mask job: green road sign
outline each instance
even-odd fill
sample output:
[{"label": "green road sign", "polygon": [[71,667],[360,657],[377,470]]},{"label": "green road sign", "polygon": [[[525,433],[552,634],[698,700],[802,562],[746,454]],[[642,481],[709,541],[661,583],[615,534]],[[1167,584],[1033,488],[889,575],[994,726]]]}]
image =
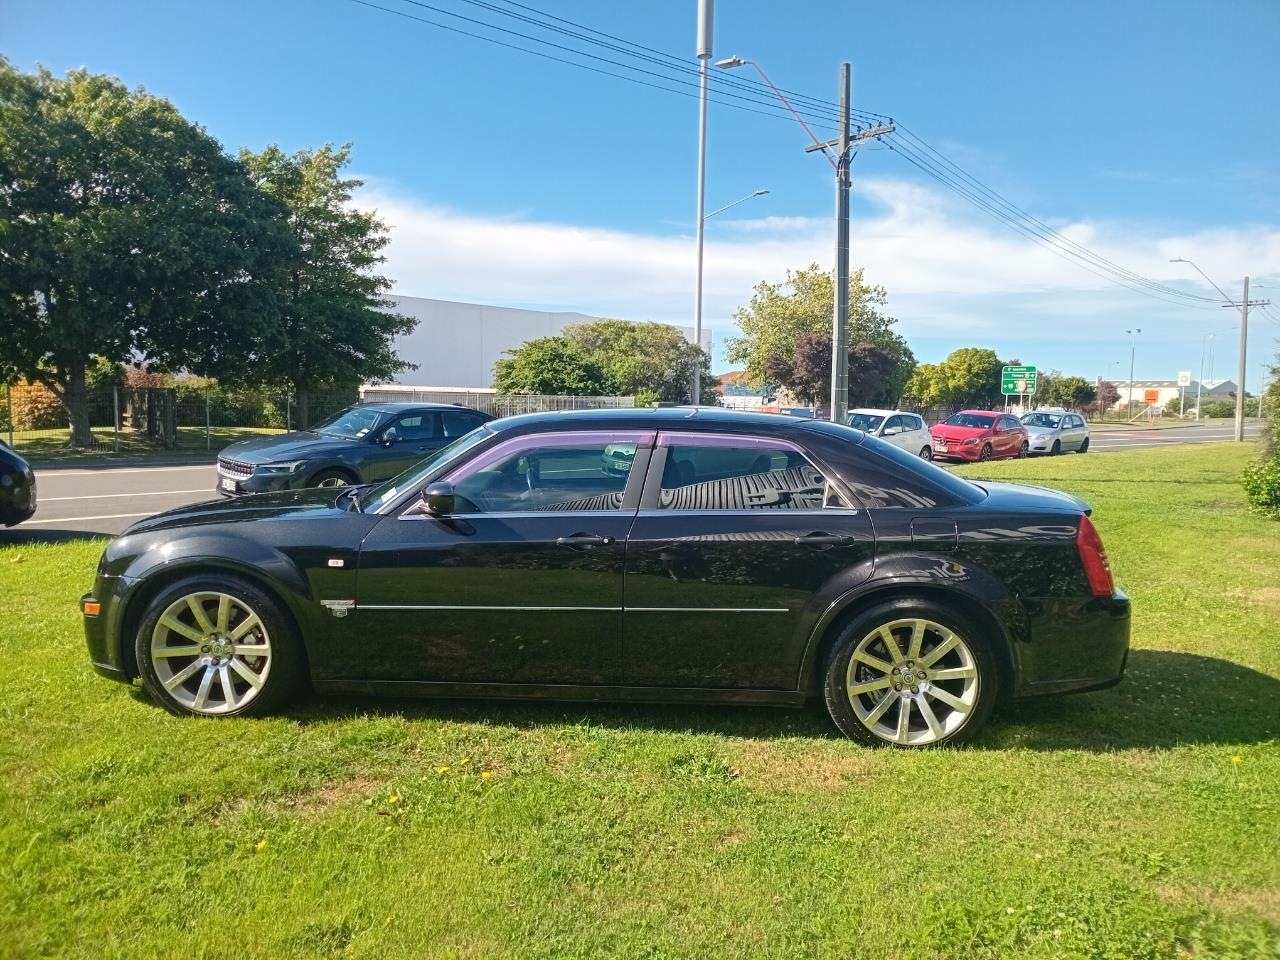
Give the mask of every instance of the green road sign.
[{"label": "green road sign", "polygon": [[1035,393],[1037,385],[1037,368],[1033,366],[1004,366],[1002,370],[1001,391],[1003,395],[1030,395]]}]

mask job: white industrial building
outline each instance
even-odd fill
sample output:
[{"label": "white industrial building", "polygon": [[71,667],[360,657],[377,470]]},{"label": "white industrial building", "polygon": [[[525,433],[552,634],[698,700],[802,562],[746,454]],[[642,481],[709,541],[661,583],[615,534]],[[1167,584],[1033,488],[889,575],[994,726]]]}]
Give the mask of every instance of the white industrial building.
[{"label": "white industrial building", "polygon": [[[395,382],[407,386],[430,386],[438,388],[487,388],[492,385],[494,364],[505,353],[531,339],[558,335],[568,325],[593,321],[601,318],[574,312],[544,311],[405,296],[391,295],[395,312],[416,318],[419,323],[411,333],[397,340],[395,350],[402,359],[418,366],[396,377]],[[711,349],[711,331],[703,329],[701,346],[709,353]],[[688,340],[693,340],[692,327],[678,327]]]},{"label": "white industrial building", "polygon": [[[1131,386],[1129,381],[1112,381],[1121,397],[1111,409],[1128,408],[1131,395],[1135,411],[1148,405],[1147,397],[1152,394],[1156,397],[1154,405],[1162,408],[1170,400],[1179,396],[1181,391],[1185,391],[1186,409],[1194,409],[1197,395],[1197,381],[1193,379],[1187,387],[1179,387],[1176,380],[1134,380]],[[1206,380],[1200,384],[1200,399],[1233,399],[1236,392],[1235,381],[1223,379]]]}]

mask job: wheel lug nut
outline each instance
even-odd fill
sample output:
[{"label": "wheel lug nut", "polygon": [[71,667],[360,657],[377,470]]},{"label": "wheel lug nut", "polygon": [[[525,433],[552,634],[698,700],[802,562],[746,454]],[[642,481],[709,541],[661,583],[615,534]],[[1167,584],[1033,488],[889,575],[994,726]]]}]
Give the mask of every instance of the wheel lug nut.
[{"label": "wheel lug nut", "polygon": [[910,691],[914,694],[918,694],[919,692],[919,687],[917,686],[913,686]]}]

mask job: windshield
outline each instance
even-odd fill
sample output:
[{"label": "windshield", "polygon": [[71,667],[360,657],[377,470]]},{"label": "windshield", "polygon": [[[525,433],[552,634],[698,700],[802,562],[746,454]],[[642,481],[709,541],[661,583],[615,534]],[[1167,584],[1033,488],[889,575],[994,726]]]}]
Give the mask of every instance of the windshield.
[{"label": "windshield", "polygon": [[848,425],[868,433],[873,433],[884,422],[884,417],[879,415],[863,413],[854,413],[849,415]]},{"label": "windshield", "polygon": [[994,422],[994,416],[965,413],[956,413],[942,422],[947,425],[970,428],[983,429],[990,427]]},{"label": "windshield", "polygon": [[390,415],[384,412],[366,407],[357,406],[346,409],[327,421],[313,428],[313,433],[357,439],[362,439],[385,423]]},{"label": "windshield", "polygon": [[420,487],[427,473],[459,456],[464,452],[492,435],[485,426],[481,426],[430,454],[399,475],[369,490],[361,499],[361,508],[366,512],[377,512],[406,490]]},{"label": "windshield", "polygon": [[1060,415],[1043,413],[1031,413],[1022,417],[1022,424],[1030,426],[1037,426],[1051,428],[1057,428],[1061,422],[1062,418]]}]

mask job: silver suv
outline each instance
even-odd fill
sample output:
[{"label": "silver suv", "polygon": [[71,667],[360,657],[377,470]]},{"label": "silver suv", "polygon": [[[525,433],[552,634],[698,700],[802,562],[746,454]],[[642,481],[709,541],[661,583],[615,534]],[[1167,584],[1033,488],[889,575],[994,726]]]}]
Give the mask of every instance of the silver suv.
[{"label": "silver suv", "polygon": [[1082,416],[1059,409],[1047,409],[1030,412],[1022,416],[1021,421],[1027,430],[1030,453],[1055,455],[1069,451],[1086,453],[1089,446],[1089,427]]}]

